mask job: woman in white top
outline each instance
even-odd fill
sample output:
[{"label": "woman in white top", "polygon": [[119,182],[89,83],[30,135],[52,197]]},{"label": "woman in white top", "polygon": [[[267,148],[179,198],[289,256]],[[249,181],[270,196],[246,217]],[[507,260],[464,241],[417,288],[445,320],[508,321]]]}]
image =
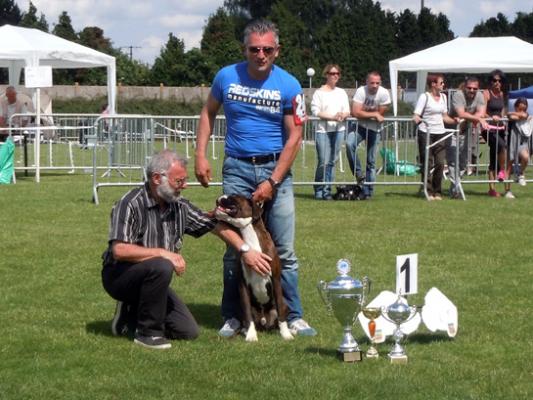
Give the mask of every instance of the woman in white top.
[{"label": "woman in white top", "polygon": [[[427,85],[428,91],[420,95],[414,111],[413,119],[418,126],[418,136],[419,156],[423,177],[424,172],[425,152],[425,148],[427,144],[427,135],[429,132],[429,143],[432,144],[439,140],[446,131],[444,123],[451,124],[455,124],[456,120],[447,115],[447,100],[446,96],[442,91],[444,87],[444,78],[442,74],[428,74],[427,79]],[[428,200],[442,200],[442,190],[441,186],[442,182],[444,166],[446,161],[446,141],[443,141],[429,148],[428,161],[428,173],[427,180]]]},{"label": "woman in white top", "polygon": [[[315,182],[333,182],[335,177],[335,167],[346,128],[345,119],[350,116],[350,110],[348,97],[346,92],[342,89],[336,86],[340,78],[341,70],[339,66],[335,64],[327,64],[322,73],[326,79],[326,83],[314,92],[311,104],[311,110],[313,115],[319,117],[315,134],[315,140],[317,152],[317,166],[315,176]],[[332,200],[330,184],[314,185],[315,198],[322,200]]]}]

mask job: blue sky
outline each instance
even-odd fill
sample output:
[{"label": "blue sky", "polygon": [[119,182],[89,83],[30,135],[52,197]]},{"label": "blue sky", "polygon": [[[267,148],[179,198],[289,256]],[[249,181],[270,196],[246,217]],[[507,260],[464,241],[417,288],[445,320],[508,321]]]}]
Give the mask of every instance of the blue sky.
[{"label": "blue sky", "polygon": [[[217,8],[222,6],[224,0],[33,0],[33,4],[37,7],[39,13],[44,13],[49,24],[52,29],[62,11],[67,11],[71,18],[74,29],[78,31],[87,26],[98,26],[104,30],[104,34],[111,39],[115,47],[139,46],[133,49],[133,58],[151,64],[168,38],[168,33],[171,32],[184,41],[187,48],[198,47],[203,28],[209,15],[215,12]],[[443,12],[450,21],[452,31],[459,36],[467,36],[476,24],[501,12],[512,21],[518,11],[529,13],[533,11],[533,6],[529,0],[424,0],[425,6],[431,8],[433,12]],[[420,0],[382,0],[382,7],[398,12],[408,8],[417,13],[420,7]],[[27,12],[29,0],[16,0],[21,10]]]}]

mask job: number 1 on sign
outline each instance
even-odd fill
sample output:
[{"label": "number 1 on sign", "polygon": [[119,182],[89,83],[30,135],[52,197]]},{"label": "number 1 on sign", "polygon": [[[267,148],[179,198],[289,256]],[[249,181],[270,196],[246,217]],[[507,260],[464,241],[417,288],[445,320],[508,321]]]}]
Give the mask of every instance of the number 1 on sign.
[{"label": "number 1 on sign", "polygon": [[415,254],[401,255],[397,256],[396,265],[396,292],[403,295],[412,294],[416,294],[418,290],[417,285],[417,280],[418,258],[418,254],[414,253]]}]

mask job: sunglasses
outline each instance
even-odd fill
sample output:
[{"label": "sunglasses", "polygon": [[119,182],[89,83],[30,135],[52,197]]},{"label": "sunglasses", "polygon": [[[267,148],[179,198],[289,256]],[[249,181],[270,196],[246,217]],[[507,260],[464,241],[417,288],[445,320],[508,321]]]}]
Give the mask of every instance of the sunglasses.
[{"label": "sunglasses", "polygon": [[500,79],[494,78],[490,80],[493,82],[499,82],[503,81]]},{"label": "sunglasses", "polygon": [[273,54],[275,50],[275,48],[273,47],[258,47],[250,46],[249,48],[248,46],[248,51],[253,54],[258,54],[262,51],[264,55],[269,56]]},{"label": "sunglasses", "polygon": [[479,89],[475,87],[466,87],[466,90],[471,91],[476,91]]},{"label": "sunglasses", "polygon": [[328,72],[327,74],[332,76],[335,75],[336,75],[340,76],[340,72]]}]

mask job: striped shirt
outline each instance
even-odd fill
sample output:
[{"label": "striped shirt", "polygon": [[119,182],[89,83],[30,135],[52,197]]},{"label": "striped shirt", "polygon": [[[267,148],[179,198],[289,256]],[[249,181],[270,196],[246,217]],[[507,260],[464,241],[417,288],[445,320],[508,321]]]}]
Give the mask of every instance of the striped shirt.
[{"label": "striped shirt", "polygon": [[179,252],[182,246],[182,238],[184,234],[199,237],[213,229],[216,224],[216,219],[208,217],[198,208],[187,200],[182,198],[176,202],[170,203],[165,211],[161,211],[158,204],[149,194],[149,187],[147,183],[142,187],[134,189],[125,194],[112,208],[109,236],[109,246],[102,256],[105,264],[114,264],[111,247],[113,241],[119,241],[138,245],[149,248],[163,248],[169,251]]}]

